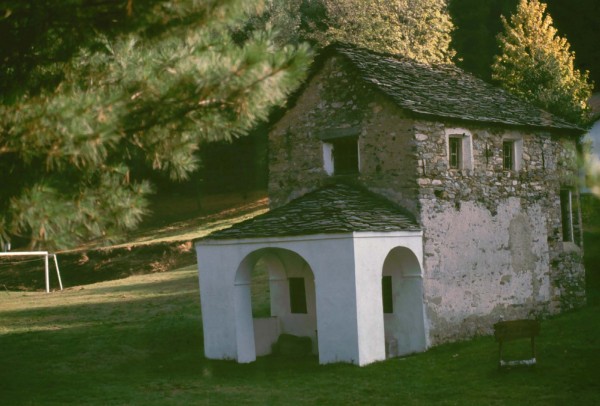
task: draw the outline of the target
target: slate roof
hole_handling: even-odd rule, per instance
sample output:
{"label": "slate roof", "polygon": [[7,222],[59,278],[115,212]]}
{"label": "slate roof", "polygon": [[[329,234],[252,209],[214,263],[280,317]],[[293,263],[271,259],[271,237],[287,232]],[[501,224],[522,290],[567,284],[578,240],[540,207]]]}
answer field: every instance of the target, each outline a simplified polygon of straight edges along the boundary
{"label": "slate roof", "polygon": [[402,231],[419,231],[420,227],[411,215],[401,207],[378,195],[363,189],[357,188],[343,184],[336,184],[323,187],[293,200],[285,205],[253,218],[234,225],[230,228],[214,232],[202,240],[223,239],[238,239],[339,233],[361,231],[385,232]]}
{"label": "slate roof", "polygon": [[[391,98],[398,106],[415,114],[495,124],[553,130],[564,130],[583,134],[585,130],[526,102],[505,91],[467,73],[452,65],[425,65],[409,59],[387,54],[382,54],[343,44],[335,44],[330,48],[347,57],[366,81],[373,84]],[[331,50],[325,50],[323,57],[327,56]]]}

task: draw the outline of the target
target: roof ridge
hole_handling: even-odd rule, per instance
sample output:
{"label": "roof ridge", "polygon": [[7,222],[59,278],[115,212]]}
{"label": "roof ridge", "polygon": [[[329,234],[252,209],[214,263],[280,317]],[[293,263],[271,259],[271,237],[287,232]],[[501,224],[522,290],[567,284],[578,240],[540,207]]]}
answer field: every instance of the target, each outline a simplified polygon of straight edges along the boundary
{"label": "roof ridge", "polygon": [[418,115],[432,116],[450,119],[547,130],[558,130],[581,133],[586,130],[556,115],[548,112],[452,64],[435,63],[429,64],[401,55],[374,51],[351,44],[337,42],[328,46],[323,55],[334,51],[347,58],[358,71],[363,80],[371,83],[388,96],[401,108]]}

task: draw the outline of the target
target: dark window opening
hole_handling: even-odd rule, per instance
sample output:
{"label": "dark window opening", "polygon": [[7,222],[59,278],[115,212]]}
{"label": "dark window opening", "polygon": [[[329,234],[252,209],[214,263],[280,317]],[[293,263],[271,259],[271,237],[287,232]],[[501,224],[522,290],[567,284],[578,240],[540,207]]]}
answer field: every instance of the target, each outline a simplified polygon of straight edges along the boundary
{"label": "dark window opening", "polygon": [[458,137],[449,137],[449,165],[451,169],[460,169],[462,164],[462,139]]}
{"label": "dark window opening", "polygon": [[298,277],[289,277],[289,283],[290,305],[291,313],[307,314],[307,306],[305,285],[304,278]]}
{"label": "dark window opening", "polygon": [[503,144],[503,169],[506,170],[513,170],[514,168],[514,141],[504,141]]}
{"label": "dark window opening", "polygon": [[384,313],[393,313],[393,303],[392,280],[392,276],[383,276],[382,281],[383,308]]}
{"label": "dark window opening", "polygon": [[357,138],[354,137],[338,138],[332,142],[333,148],[334,174],[338,175],[355,174],[359,172],[359,159]]}
{"label": "dark window opening", "polygon": [[567,189],[560,190],[561,217],[562,225],[563,241],[568,242],[573,242],[573,227],[572,204],[572,197],[571,190]]}

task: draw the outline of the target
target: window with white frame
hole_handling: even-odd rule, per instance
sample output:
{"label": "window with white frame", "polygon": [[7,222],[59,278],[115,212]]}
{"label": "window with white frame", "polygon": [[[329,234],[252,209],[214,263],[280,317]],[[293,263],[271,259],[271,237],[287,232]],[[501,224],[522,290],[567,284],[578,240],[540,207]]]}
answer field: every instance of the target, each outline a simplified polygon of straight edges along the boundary
{"label": "window with white frame", "polygon": [[522,138],[512,138],[504,138],[502,144],[502,160],[503,170],[510,171],[517,171],[521,170],[522,163]]}
{"label": "window with white frame", "polygon": [[360,173],[360,162],[358,140],[358,136],[345,136],[343,137],[331,138],[323,141],[323,160],[325,172],[330,175],[351,175]]}
{"label": "window with white frame", "polygon": [[570,189],[561,189],[560,193],[561,215],[563,242],[574,242],[573,219],[573,212],[572,193]]}
{"label": "window with white frame", "polygon": [[449,167],[452,169],[462,169],[462,137],[452,136],[448,138],[449,148]]}
{"label": "window with white frame", "polygon": [[448,168],[451,169],[461,170],[468,169],[473,169],[472,144],[472,135],[467,129],[446,129],[446,142],[447,148]]}
{"label": "window with white frame", "polygon": [[503,143],[503,147],[502,151],[503,155],[503,170],[514,170],[514,141],[510,140],[504,140]]}

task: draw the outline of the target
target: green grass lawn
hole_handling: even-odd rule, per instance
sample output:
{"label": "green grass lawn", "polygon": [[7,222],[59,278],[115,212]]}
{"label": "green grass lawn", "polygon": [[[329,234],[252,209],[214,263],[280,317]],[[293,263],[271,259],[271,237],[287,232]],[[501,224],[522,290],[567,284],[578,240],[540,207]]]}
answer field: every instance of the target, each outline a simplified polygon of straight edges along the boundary
{"label": "green grass lawn", "polygon": [[319,366],[316,358],[265,357],[252,364],[241,365],[228,361],[213,361],[203,358],[201,321],[197,275],[193,266],[176,271],[131,277],[52,293],[0,291],[0,405],[97,404],[105,405],[136,404],[142,405],[191,404],[340,404],[555,405],[600,405],[600,307],[590,307],[545,321],[538,342],[538,366],[499,371],[497,367],[497,345],[491,337],[480,337],[471,341],[438,346],[422,354],[378,363],[362,368],[344,364]]}

